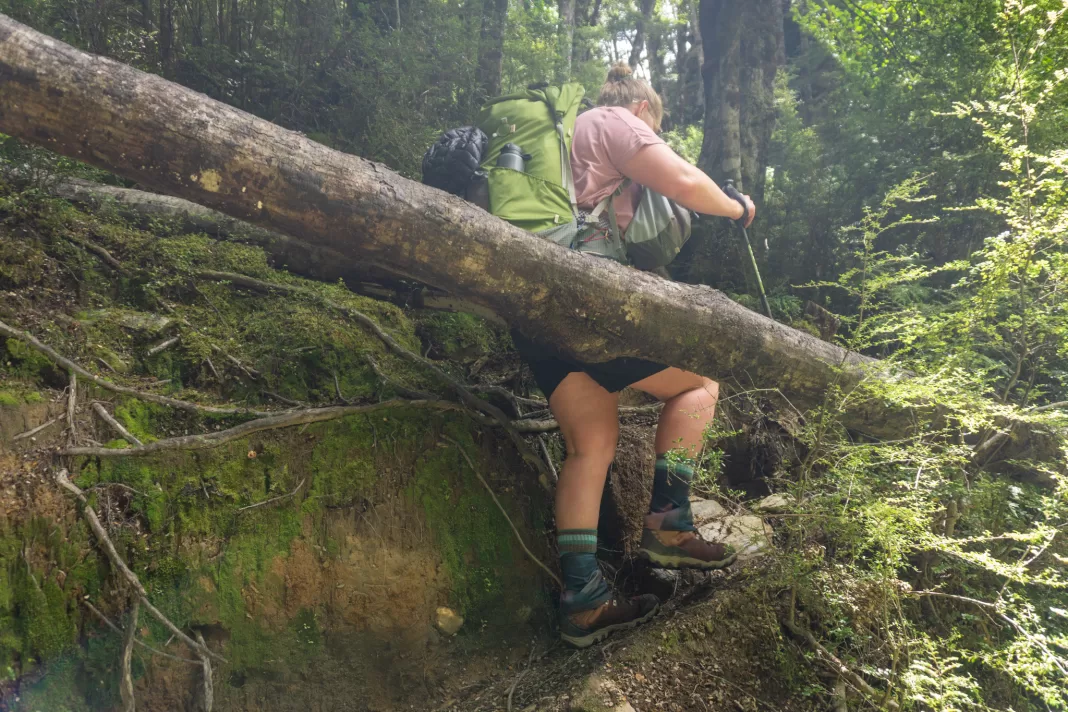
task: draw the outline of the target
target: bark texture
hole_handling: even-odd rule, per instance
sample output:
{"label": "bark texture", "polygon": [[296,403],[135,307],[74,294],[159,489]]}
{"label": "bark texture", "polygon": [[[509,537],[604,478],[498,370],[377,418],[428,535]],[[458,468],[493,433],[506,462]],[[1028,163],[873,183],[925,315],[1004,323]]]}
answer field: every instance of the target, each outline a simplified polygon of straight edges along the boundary
{"label": "bark texture", "polygon": [[492,97],[500,94],[503,68],[503,50],[504,32],[507,21],[508,0],[483,0],[483,14],[480,35],[477,75],[478,88],[481,97]]}
{"label": "bark texture", "polygon": [[[750,195],[759,206],[762,202],[770,140],[775,121],[774,82],[778,68],[784,63],[784,0],[751,0],[745,4],[722,0],[701,0],[698,25],[703,47],[704,62],[702,67],[705,102],[704,139],[698,165],[716,181],[734,180],[741,191]],[[723,276],[725,249],[735,250],[729,225],[724,220],[705,223],[696,233],[673,272],[683,280],[694,283],[717,283]],[[747,260],[743,254],[740,259],[727,260],[732,266]],[[755,238],[759,237],[759,223],[749,233]]]}
{"label": "bark texture", "polygon": [[[187,89],[113,61],[84,53],[0,15],[0,130],[110,170],[158,190],[178,195],[342,256],[408,276],[488,308],[531,336],[589,362],[638,355],[735,383],[780,389],[799,409],[819,404],[831,382],[848,391],[871,373],[884,373],[880,364],[753,313],[711,288],[680,284],[537,239],[458,198],[406,179],[385,167],[332,149]],[[899,436],[910,431],[914,414],[854,397],[844,422],[853,429],[877,436]]]}

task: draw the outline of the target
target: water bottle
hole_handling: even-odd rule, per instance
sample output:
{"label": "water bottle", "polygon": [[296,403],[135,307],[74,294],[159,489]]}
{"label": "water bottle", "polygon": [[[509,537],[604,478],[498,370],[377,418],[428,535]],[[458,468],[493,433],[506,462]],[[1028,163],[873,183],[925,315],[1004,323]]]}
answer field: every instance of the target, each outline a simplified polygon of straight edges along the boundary
{"label": "water bottle", "polygon": [[501,150],[496,165],[520,172],[525,172],[525,160],[531,159],[531,156],[523,153],[521,147],[513,143],[507,143]]}

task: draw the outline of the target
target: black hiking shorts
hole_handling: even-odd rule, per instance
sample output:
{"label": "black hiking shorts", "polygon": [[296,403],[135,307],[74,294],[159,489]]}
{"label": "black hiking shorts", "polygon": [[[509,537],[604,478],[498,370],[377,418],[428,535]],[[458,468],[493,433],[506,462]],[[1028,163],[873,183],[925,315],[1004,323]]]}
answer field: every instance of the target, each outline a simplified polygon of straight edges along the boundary
{"label": "black hiking shorts", "polygon": [[609,392],[614,393],[648,377],[667,369],[665,365],[644,359],[624,357],[598,363],[585,363],[565,356],[552,347],[533,342],[514,328],[510,334],[520,355],[532,370],[536,383],[548,399],[563,380],[572,372],[584,372]]}

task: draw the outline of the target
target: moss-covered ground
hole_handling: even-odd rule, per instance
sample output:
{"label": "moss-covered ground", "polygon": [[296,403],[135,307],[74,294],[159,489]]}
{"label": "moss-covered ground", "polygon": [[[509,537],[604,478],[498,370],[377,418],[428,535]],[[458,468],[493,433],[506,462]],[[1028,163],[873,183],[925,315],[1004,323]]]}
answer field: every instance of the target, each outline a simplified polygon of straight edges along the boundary
{"label": "moss-covered ground", "polygon": [[[526,621],[546,610],[547,587],[455,444],[472,457],[536,552],[544,552],[545,502],[511,448],[461,415],[405,407],[261,434],[206,450],[172,451],[142,458],[118,457],[54,461],[46,449],[63,441],[62,425],[0,457],[0,489],[11,488],[0,505],[0,697],[15,710],[106,710],[118,703],[120,637],[106,630],[82,604],[88,600],[124,626],[129,593],[102,556],[77,508],[43,476],[53,466],[68,465],[156,606],[181,628],[199,631],[230,660],[216,670],[216,704],[239,710],[252,691],[297,684],[349,664],[349,687],[309,693],[380,701],[382,680],[374,672],[384,661],[425,688],[449,661],[426,662],[428,645],[460,649],[523,637]],[[455,373],[506,342],[508,336],[470,316],[420,314],[272,269],[261,249],[195,234],[175,234],[165,223],[143,232],[101,211],[89,214],[36,193],[0,186],[0,321],[27,331],[103,378],[187,400],[279,408],[282,400],[318,405],[373,401],[394,395],[370,367],[369,357],[400,383],[435,391],[434,380],[387,351],[376,337],[310,298],[254,294],[196,276],[200,269],[232,271],[270,281],[298,284],[369,315],[405,347],[438,358]],[[234,426],[243,418],[196,415],[82,386],[79,437],[117,448],[127,445],[93,418],[85,404],[97,398],[143,442]],[[14,338],[0,342],[0,409],[45,403],[59,408],[68,375]],[[167,676],[161,659],[137,655],[134,670],[146,709],[165,709],[174,699],[151,691],[194,674],[189,669]],[[431,627],[436,606],[450,606],[468,621],[455,640],[444,641]],[[167,647],[170,635],[160,623],[142,614],[137,633],[147,643]],[[87,241],[106,248],[124,267],[116,271],[82,246]],[[153,356],[148,350],[174,335],[180,340]],[[403,698],[417,689],[402,686],[388,694]],[[372,651],[373,660],[355,660],[353,650]],[[187,654],[175,643],[167,651]]]}

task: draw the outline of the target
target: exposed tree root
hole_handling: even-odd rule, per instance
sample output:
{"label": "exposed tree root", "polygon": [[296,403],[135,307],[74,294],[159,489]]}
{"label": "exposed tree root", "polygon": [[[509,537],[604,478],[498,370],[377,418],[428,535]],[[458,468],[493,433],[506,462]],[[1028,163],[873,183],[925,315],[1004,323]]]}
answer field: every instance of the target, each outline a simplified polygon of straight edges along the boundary
{"label": "exposed tree root", "polygon": [[542,486],[548,489],[551,475],[545,463],[522,437],[510,418],[497,407],[473,394],[469,389],[443,370],[425,358],[405,348],[384,330],[378,323],[362,312],[327,299],[313,290],[295,286],[268,282],[234,273],[211,271],[200,271],[199,276],[205,279],[229,283],[264,293],[277,292],[303,295],[313,299],[361,324],[375,335],[395,354],[430,371],[456,394],[464,404],[487,415],[506,431],[524,459],[539,473]]}
{"label": "exposed tree root", "polygon": [[[202,652],[199,653],[202,665],[202,684],[199,705],[201,712],[212,712],[214,701],[213,680],[211,662],[208,656]],[[197,632],[196,637],[198,642],[204,650],[207,650],[202,634]]]}
{"label": "exposed tree root", "polygon": [[40,432],[63,419],[64,415],[59,415],[32,429],[16,435],[12,438],[13,442],[18,441],[22,439],[31,438]]}
{"label": "exposed tree root", "polygon": [[260,417],[274,415],[271,412],[240,408],[226,408],[204,405],[144,392],[116,384],[91,373],[76,363],[66,358],[28,333],[0,322],[0,334],[21,341],[46,357],[55,364],[90,381],[99,387],[109,391],[176,408],[188,412],[201,412],[222,415],[248,415]]}
{"label": "exposed tree root", "polygon": [[306,478],[301,480],[291,493],[285,494],[260,502],[240,508],[236,511],[244,511],[264,506],[295,496],[305,483]]}
{"label": "exposed tree root", "polygon": [[113,565],[134,589],[146,609],[169,630],[198,654],[204,654],[222,662],[227,662],[226,659],[203,646],[183,632],[148,600],[147,593],[136,574],[129,568],[118,553],[95,511],[89,504],[82,490],[70,481],[67,469],[62,469],[55,475],[56,483],[72,494],[83,504],[85,517],[98,541]]}
{"label": "exposed tree root", "polygon": [[92,405],[94,412],[122,438],[131,444],[137,446],[143,446],[142,441],[130,433],[126,428],[107,412],[102,403],[95,401]]}
{"label": "exposed tree root", "polygon": [[[135,636],[134,643],[153,654],[172,660],[196,665],[200,665],[201,661],[197,659],[186,658],[168,653],[145,643]],[[124,636],[124,631],[120,628],[91,603],[87,599],[81,602],[102,622],[113,631]]]}
{"label": "exposed tree root", "polygon": [[472,460],[458,442],[446,435],[440,436],[451,443],[458,450],[469,465],[475,475],[485,488],[498,508],[509,524],[515,535],[521,547],[530,559],[548,574],[556,583],[560,590],[564,588],[561,579],[537,557],[530,551],[517,528],[499,501],[489,483],[485,480]]}
{"label": "exposed tree root", "polygon": [[140,601],[135,596],[131,609],[130,622],[125,632],[123,650],[121,661],[122,676],[120,686],[120,696],[124,712],[136,712],[136,706],[132,673],[132,655],[140,611]]}
{"label": "exposed tree root", "polygon": [[395,399],[374,404],[324,407],[282,412],[251,420],[229,429],[208,433],[170,438],[131,448],[72,447],[63,450],[58,454],[70,456],[121,457],[142,456],[166,450],[196,450],[210,448],[263,431],[332,420],[350,415],[400,407],[424,407],[442,410],[460,410],[461,406],[455,402],[440,400],[435,401]]}

